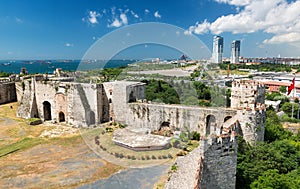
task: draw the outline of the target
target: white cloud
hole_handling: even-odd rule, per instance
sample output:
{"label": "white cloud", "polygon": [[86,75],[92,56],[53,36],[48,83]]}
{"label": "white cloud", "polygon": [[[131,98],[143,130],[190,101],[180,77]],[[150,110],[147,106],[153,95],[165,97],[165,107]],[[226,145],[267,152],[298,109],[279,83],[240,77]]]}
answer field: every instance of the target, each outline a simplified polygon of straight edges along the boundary
{"label": "white cloud", "polygon": [[120,18],[122,23],[125,25],[129,24],[128,23],[128,20],[126,15],[127,14],[124,13],[120,14]]}
{"label": "white cloud", "polygon": [[161,18],[161,16],[157,10],[154,14],[154,17],[159,18]]}
{"label": "white cloud", "polygon": [[111,27],[121,27],[122,25],[122,24],[119,19],[115,18],[113,22],[108,26]]}
{"label": "white cloud", "polygon": [[131,11],[132,16],[136,17],[134,18],[139,18],[138,14],[137,14],[133,11],[131,9],[130,13]]}
{"label": "white cloud", "polygon": [[[191,30],[193,29],[189,29],[184,31],[184,35],[192,35],[192,31]],[[192,27],[194,26],[190,26],[190,28]]]}
{"label": "white cloud", "polygon": [[263,32],[275,35],[270,39],[265,40],[264,43],[274,43],[295,42],[300,41],[299,35],[300,27],[300,1],[287,2],[286,0],[214,0],[217,2],[222,3],[226,3],[237,7],[241,7],[236,14],[232,14],[226,15],[221,16],[214,21],[210,23],[206,21],[201,23],[197,23],[193,26],[190,26],[188,30],[186,30],[185,34],[189,34],[194,33],[198,34],[210,32],[214,34],[220,34],[224,32],[239,33],[251,33],[259,31],[263,31]]}
{"label": "white cloud", "polygon": [[206,22],[208,21],[206,19],[204,22],[200,24],[198,23],[197,22],[194,30],[194,32],[197,34],[207,33],[209,31],[210,23]]}
{"label": "white cloud", "polygon": [[207,20],[204,20],[204,22],[200,24],[200,23],[197,22],[195,25],[196,26],[190,26],[188,30],[184,31],[184,34],[187,35],[191,35],[192,33],[199,34],[207,33],[209,30],[211,25],[208,21],[207,23]]}
{"label": "white cloud", "polygon": [[147,9],[145,9],[144,13],[145,11],[145,14],[147,14],[151,12]]}
{"label": "white cloud", "polygon": [[15,19],[17,23],[23,23],[23,20],[17,17]]}
{"label": "white cloud", "polygon": [[98,24],[98,18],[101,17],[101,14],[96,11],[89,11],[87,19],[83,18],[82,17],[82,21],[86,21],[91,24],[94,25],[94,24]]}
{"label": "white cloud", "polygon": [[293,33],[288,33],[276,35],[270,39],[268,39],[264,40],[264,43],[267,44],[271,44],[288,43],[298,41],[300,41],[300,32],[291,32]]}
{"label": "white cloud", "polygon": [[73,47],[75,45],[70,43],[65,43],[65,46],[68,47]]}
{"label": "white cloud", "polygon": [[250,2],[250,0],[214,0],[219,3],[224,3],[232,5],[240,6],[244,6],[249,4]]}
{"label": "white cloud", "polygon": [[128,20],[126,15],[125,13],[121,13],[119,17],[120,18],[114,18],[114,20],[110,25],[109,23],[108,27],[120,27],[124,25],[127,25],[128,24]]}

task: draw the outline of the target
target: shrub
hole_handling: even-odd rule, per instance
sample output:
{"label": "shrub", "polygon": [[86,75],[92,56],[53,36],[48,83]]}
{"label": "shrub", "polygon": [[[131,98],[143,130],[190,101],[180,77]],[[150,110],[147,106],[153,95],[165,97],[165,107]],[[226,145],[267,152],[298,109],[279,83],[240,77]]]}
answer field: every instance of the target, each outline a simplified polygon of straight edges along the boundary
{"label": "shrub", "polygon": [[157,159],[156,156],[152,155],[152,159]]}
{"label": "shrub", "polygon": [[200,133],[193,131],[192,134],[192,138],[190,139],[195,140],[199,141],[200,139]]}
{"label": "shrub", "polygon": [[171,171],[176,171],[178,168],[179,167],[175,164],[173,164],[171,168]]}
{"label": "shrub", "polygon": [[170,159],[174,158],[173,157],[169,152],[168,157]]}
{"label": "shrub", "polygon": [[188,153],[185,151],[181,150],[175,155],[180,156],[184,156]]}
{"label": "shrub", "polygon": [[29,118],[28,120],[28,124],[31,125],[37,125],[42,123],[42,120],[39,118]]}

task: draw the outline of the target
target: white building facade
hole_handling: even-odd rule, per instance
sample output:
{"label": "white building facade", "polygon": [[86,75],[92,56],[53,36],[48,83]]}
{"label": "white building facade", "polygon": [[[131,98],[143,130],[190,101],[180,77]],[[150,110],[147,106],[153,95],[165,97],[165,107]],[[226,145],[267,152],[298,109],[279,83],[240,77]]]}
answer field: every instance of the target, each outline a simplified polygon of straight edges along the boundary
{"label": "white building facade", "polygon": [[213,43],[213,50],[212,59],[212,63],[222,63],[223,46],[223,37],[219,36],[214,36]]}

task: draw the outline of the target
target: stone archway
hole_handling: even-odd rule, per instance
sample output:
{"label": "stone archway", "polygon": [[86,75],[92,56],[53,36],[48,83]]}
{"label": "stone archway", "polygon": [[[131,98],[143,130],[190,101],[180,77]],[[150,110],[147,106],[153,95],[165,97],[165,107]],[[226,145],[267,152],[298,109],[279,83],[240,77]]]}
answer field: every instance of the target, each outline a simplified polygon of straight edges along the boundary
{"label": "stone archway", "polygon": [[216,119],[214,115],[208,115],[206,118],[206,135],[208,135],[212,133],[210,132],[215,132],[216,130],[216,124],[217,126],[216,121]]}
{"label": "stone archway", "polygon": [[155,131],[158,135],[170,137],[172,136],[174,131],[173,130],[172,128],[171,130],[170,122],[168,121],[163,121],[160,126],[158,130],[159,131]]}
{"label": "stone archway", "polygon": [[51,105],[48,101],[44,101],[43,104],[43,109],[44,121],[51,120],[52,120],[51,111]]}
{"label": "stone archway", "polygon": [[59,122],[65,122],[65,114],[63,112],[59,112]]}
{"label": "stone archway", "polygon": [[224,122],[225,122],[233,117],[231,116],[227,116],[224,118]]}
{"label": "stone archway", "polygon": [[166,121],[162,122],[160,126],[159,131],[165,128],[170,128],[170,123],[171,122]]}

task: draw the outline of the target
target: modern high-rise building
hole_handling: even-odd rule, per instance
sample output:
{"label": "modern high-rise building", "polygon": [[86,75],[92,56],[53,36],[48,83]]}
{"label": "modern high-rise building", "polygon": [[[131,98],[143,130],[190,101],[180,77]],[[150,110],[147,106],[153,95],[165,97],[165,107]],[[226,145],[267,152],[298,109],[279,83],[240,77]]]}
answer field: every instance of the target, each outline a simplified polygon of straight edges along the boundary
{"label": "modern high-rise building", "polygon": [[213,46],[212,61],[214,63],[222,63],[223,46],[223,37],[219,36],[214,36],[213,42]]}
{"label": "modern high-rise building", "polygon": [[231,49],[231,63],[239,63],[240,51],[240,40],[234,40],[233,42],[232,40]]}

